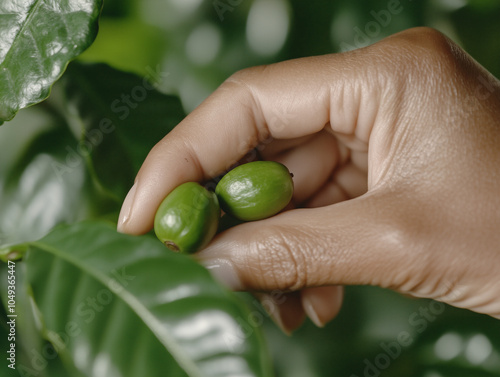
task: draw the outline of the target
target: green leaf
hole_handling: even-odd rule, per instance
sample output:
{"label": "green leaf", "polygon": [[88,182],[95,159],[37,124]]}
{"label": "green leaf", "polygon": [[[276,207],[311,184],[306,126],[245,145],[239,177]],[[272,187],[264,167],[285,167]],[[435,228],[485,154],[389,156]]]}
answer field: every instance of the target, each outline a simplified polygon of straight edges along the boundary
{"label": "green leaf", "polygon": [[[3,354],[11,348],[11,343],[14,343],[15,357],[15,370],[4,366],[8,376],[24,377],[32,375],[40,377],[67,376],[59,358],[55,357],[46,358],[47,352],[52,346],[47,342],[42,339],[36,323],[31,300],[31,296],[24,294],[27,290],[25,275],[25,264],[20,262],[13,264],[11,261],[10,264],[0,263],[0,286],[1,292],[8,292],[8,277],[15,276],[15,304],[9,307],[8,302],[9,296],[1,294],[2,301],[0,304],[0,345],[7,344],[1,350]],[[7,322],[14,318],[15,334],[15,339],[8,338],[8,333],[12,328]],[[9,315],[15,315],[15,317],[7,317],[7,308]],[[2,371],[2,377],[4,377],[4,371]],[[8,364],[11,364],[12,360]]]}
{"label": "green leaf", "polygon": [[168,79],[169,74],[158,67],[146,67],[149,75],[143,78],[136,75],[119,71],[104,64],[94,64],[88,65],[75,62],[70,65],[62,83],[62,96],[66,102],[57,104],[63,109],[68,120],[81,136],[80,140],[81,148],[90,151],[89,156],[96,178],[106,189],[111,190],[118,199],[122,200],[133,183],[135,176],[151,148],[179,123],[185,115],[178,97],[162,94],[155,89],[160,82]]}
{"label": "green leaf", "polygon": [[84,51],[95,39],[97,32],[97,21],[102,5],[102,0],[25,0],[21,1],[13,0],[2,0],[0,7],[0,34],[2,39],[0,43],[0,125],[4,121],[12,119],[19,109],[38,103],[48,97],[52,85],[63,73],[69,61]]}
{"label": "green leaf", "polygon": [[[111,18],[101,17],[99,23],[99,32],[94,42],[91,47],[78,57],[78,61],[90,63],[105,63],[121,71],[132,72],[144,77],[149,74],[148,67],[155,66],[163,61],[165,52],[170,50],[164,32],[156,28],[149,23],[145,22],[142,18]],[[115,4],[122,9],[126,8],[125,0],[120,0]],[[109,11],[111,3],[107,1],[105,6],[103,12]]]}
{"label": "green leaf", "polygon": [[32,243],[25,259],[27,274],[44,328],[45,335],[52,343],[65,363],[79,370],[83,375],[126,376],[270,376],[266,351],[259,331],[247,322],[249,313],[233,295],[214,282],[208,272],[189,257],[169,252],[158,240],[148,236],[137,237],[120,234],[107,225],[86,222],[57,228],[43,239]]}
{"label": "green leaf", "polygon": [[[76,152],[78,143],[67,127],[56,124],[36,137],[32,142],[27,145],[25,151],[0,176],[0,206],[2,214],[0,218],[0,246],[11,245],[23,242],[35,240],[45,235],[56,225],[62,223],[70,223],[94,217],[113,209],[110,201],[100,194],[93,184],[84,159]],[[9,140],[2,139],[1,145]]]}
{"label": "green leaf", "polygon": [[[28,145],[22,145],[23,153],[12,147],[10,131],[14,125],[26,134],[26,124],[19,122],[27,117],[20,116],[10,124],[0,129],[0,146],[2,161],[9,161],[0,170],[0,206],[2,213],[0,220],[0,246],[16,244],[37,239],[45,235],[54,226],[62,222],[69,223],[109,214],[114,221],[124,197],[149,150],[185,116],[178,98],[157,92],[150,82],[135,75],[121,72],[102,64],[86,65],[75,63],[70,66],[63,80],[54,87],[54,96],[42,106],[31,108],[20,115],[34,113],[38,121],[43,118],[43,131],[38,133]],[[151,72],[150,81],[158,82],[167,75],[154,68]],[[34,121],[29,116],[23,123]],[[59,112],[65,115],[64,119],[60,118]]]}

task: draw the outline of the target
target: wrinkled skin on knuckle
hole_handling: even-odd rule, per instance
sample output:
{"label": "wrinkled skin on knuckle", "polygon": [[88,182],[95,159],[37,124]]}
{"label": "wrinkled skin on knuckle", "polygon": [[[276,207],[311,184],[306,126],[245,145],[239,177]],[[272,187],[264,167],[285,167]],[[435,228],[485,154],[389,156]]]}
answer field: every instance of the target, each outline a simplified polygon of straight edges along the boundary
{"label": "wrinkled skin on knuckle", "polygon": [[456,118],[473,114],[480,108],[495,107],[498,111],[498,101],[500,97],[500,82],[477,62],[459,46],[446,36],[431,28],[421,27],[410,29],[387,38],[375,46],[381,54],[387,57],[387,69],[404,81],[407,88],[412,91],[417,90],[418,97],[409,97],[413,100],[420,98],[420,105],[426,94],[431,101],[430,103],[435,109],[441,105],[455,106],[455,110],[463,106],[464,102],[473,102],[479,100],[479,104],[466,103],[466,109]]}
{"label": "wrinkled skin on knuckle", "polygon": [[[432,204],[431,213],[447,214],[450,223],[472,227],[489,217],[495,221],[495,214],[490,211],[498,201],[498,180],[493,179],[491,172],[496,171],[499,161],[498,144],[500,140],[500,129],[498,119],[500,112],[500,83],[475,62],[471,57],[441,33],[429,28],[415,28],[388,38],[379,48],[402,52],[403,60],[391,69],[406,80],[400,93],[403,99],[398,110],[397,124],[382,137],[388,147],[384,162],[385,170],[379,169],[386,176],[377,180],[383,184],[389,182],[394,186],[410,191],[413,197]],[[490,203],[486,207],[481,203]]]}
{"label": "wrinkled skin on knuckle", "polygon": [[[407,97],[409,101],[416,101],[420,104],[422,98],[431,98],[440,93],[451,94],[456,91],[453,87],[463,84],[463,77],[467,76],[473,61],[466,53],[447,37],[434,29],[426,27],[420,27],[407,30],[393,35],[367,48],[368,54],[374,61],[374,68],[385,85],[402,97]],[[457,72],[464,73],[457,76]]]}
{"label": "wrinkled skin on knuckle", "polygon": [[464,53],[458,46],[444,35],[434,29],[425,27],[411,29],[401,32],[389,37],[382,41],[377,45],[379,52],[385,55],[388,59],[396,65],[390,68],[397,68],[404,71],[410,68],[422,70],[426,70],[429,74],[433,71],[439,71],[439,73],[445,73],[454,68],[459,60],[463,58]]}
{"label": "wrinkled skin on knuckle", "polygon": [[471,100],[471,91],[476,98],[487,92],[486,87],[492,92],[492,87],[500,88],[498,81],[459,46],[446,36],[434,29],[426,27],[420,27],[407,30],[387,38],[374,46],[382,56],[386,57],[388,71],[403,80],[408,90],[417,91],[418,97],[409,97],[413,100],[420,98],[420,105],[426,96],[434,102],[430,102],[435,108],[439,105],[454,105],[458,107],[464,99]]}
{"label": "wrinkled skin on knuckle", "polygon": [[249,259],[252,259],[245,264],[257,270],[257,274],[252,274],[260,280],[255,283],[264,290],[278,289],[285,291],[294,291],[307,286],[308,274],[309,274],[308,267],[309,260],[304,253],[305,243],[309,242],[307,238],[298,237],[297,234],[281,226],[271,226],[259,230],[253,237]]}
{"label": "wrinkled skin on knuckle", "polygon": [[[373,46],[373,55],[378,55],[380,75],[387,77],[386,81],[391,82],[390,101],[394,106],[385,113],[383,119],[392,119],[390,127],[381,127],[376,139],[382,143],[386,152],[382,157],[371,181],[377,184],[390,182],[394,185],[408,184],[414,187],[423,188],[423,184],[428,185],[422,192],[441,191],[450,183],[448,171],[454,171],[449,162],[455,163],[465,177],[467,169],[462,168],[471,165],[471,154],[464,154],[463,150],[477,150],[476,141],[486,145],[492,137],[485,130],[496,116],[489,116],[495,96],[490,95],[483,82],[491,82],[492,78],[466,53],[444,35],[430,28],[415,28],[392,36]],[[480,97],[485,93],[490,97],[485,100]],[[386,63],[381,64],[380,59]]]}

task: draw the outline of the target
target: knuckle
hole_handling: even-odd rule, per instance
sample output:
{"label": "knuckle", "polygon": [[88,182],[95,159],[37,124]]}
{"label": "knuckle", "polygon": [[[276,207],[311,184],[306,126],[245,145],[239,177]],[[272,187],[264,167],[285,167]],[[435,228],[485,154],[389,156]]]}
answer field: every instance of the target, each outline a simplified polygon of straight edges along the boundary
{"label": "knuckle", "polygon": [[377,48],[386,59],[386,65],[391,72],[401,73],[406,81],[409,74],[419,75],[420,79],[427,77],[432,81],[443,75],[448,75],[456,69],[457,61],[463,59],[464,55],[461,49],[456,46],[451,40],[437,30],[427,27],[420,27],[407,30],[387,38],[380,43]]}
{"label": "knuckle", "polygon": [[470,74],[471,60],[465,52],[443,34],[431,28],[423,27],[407,30],[389,37],[369,47],[365,56],[369,61],[367,72],[376,88],[384,88],[384,95],[393,103],[399,103],[399,107],[393,112],[387,115],[398,114],[393,120],[395,125],[397,117],[401,115],[398,111],[405,111],[408,104],[413,106],[416,99],[420,105],[427,105],[436,104],[429,99],[437,97],[439,101],[445,101],[451,95],[459,93],[458,88],[462,87],[466,82],[465,78]]}
{"label": "knuckle", "polygon": [[439,61],[448,61],[453,60],[456,51],[455,44],[443,34],[436,30],[428,27],[420,27],[407,30],[389,37],[381,45],[382,48],[387,48],[394,51],[406,58],[408,63],[416,62],[414,63],[430,62],[435,63]]}
{"label": "knuckle", "polygon": [[440,32],[435,29],[428,27],[416,27],[401,32],[396,34],[391,38],[387,39],[395,43],[402,43],[411,47],[423,47],[428,48],[434,50],[438,50],[448,43],[448,38],[446,37]]}
{"label": "knuckle", "polygon": [[370,47],[372,48],[370,56],[378,62],[377,68],[385,80],[389,79],[402,87],[407,87],[408,82],[421,83],[422,88],[437,87],[442,80],[453,76],[460,61],[467,60],[462,50],[448,38],[437,30],[427,27],[419,27],[410,29],[393,35]]}
{"label": "knuckle", "polygon": [[302,242],[288,230],[277,226],[263,228],[255,235],[253,244],[251,248],[251,258],[255,261],[260,277],[259,285],[264,289],[276,289],[294,291],[299,289],[307,285],[307,260],[301,246]]}
{"label": "knuckle", "polygon": [[239,107],[248,114],[248,118],[253,120],[256,133],[254,138],[245,141],[245,144],[254,146],[258,141],[263,140],[269,137],[269,130],[263,116],[262,101],[262,96],[268,75],[267,71],[269,66],[263,65],[246,68],[236,72],[226,79],[219,89],[226,103],[232,103]]}
{"label": "knuckle", "polygon": [[226,84],[232,84],[230,83],[242,85],[243,87],[247,87],[259,78],[267,68],[269,66],[263,65],[259,66],[255,66],[242,69],[234,73],[228,78],[223,82]]}
{"label": "knuckle", "polygon": [[261,95],[264,87],[269,78],[270,66],[268,65],[262,65],[260,66],[256,66],[245,68],[234,73],[224,81],[220,88],[224,92],[232,99],[252,106],[253,110],[258,110],[259,106],[258,103],[258,99]]}

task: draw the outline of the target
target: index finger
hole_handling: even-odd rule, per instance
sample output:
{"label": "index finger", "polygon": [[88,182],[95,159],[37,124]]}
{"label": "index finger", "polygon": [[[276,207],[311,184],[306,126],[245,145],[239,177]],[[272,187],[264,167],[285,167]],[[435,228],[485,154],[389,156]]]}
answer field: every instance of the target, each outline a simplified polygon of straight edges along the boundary
{"label": "index finger", "polygon": [[[348,58],[352,54],[337,54],[291,60],[267,66],[255,67],[238,72],[227,80],[151,150],[137,176],[136,181],[123,204],[118,225],[120,231],[133,234],[143,234],[152,228],[155,213],[163,198],[178,185],[190,181],[199,181],[220,174],[262,141],[269,138],[280,139],[294,138],[318,132],[330,122],[338,132],[352,134],[358,120],[358,110],[361,99],[360,90],[352,79],[360,75]],[[336,96],[336,101],[332,101],[332,96]]]}

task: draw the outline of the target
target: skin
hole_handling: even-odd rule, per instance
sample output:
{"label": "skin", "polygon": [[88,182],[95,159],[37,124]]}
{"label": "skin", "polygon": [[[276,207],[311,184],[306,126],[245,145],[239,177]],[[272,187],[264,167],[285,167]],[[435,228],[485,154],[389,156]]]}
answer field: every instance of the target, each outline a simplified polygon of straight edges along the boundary
{"label": "skin", "polygon": [[269,219],[239,225],[221,233],[196,257],[233,289],[255,291],[279,325],[288,333],[298,327],[307,314],[319,327],[332,319],[341,307],[343,285],[376,285],[417,297],[426,297],[500,318],[500,105],[500,83],[454,43],[438,32],[427,28],[416,28],[397,34],[369,47],[346,53],[306,58],[246,69],[233,75],[152,149],[123,205],[118,227],[121,232],[143,234],[152,227],[154,214],[163,196],[185,181],[201,181],[221,173],[256,146],[262,158],[283,163],[294,173],[294,208]]}

